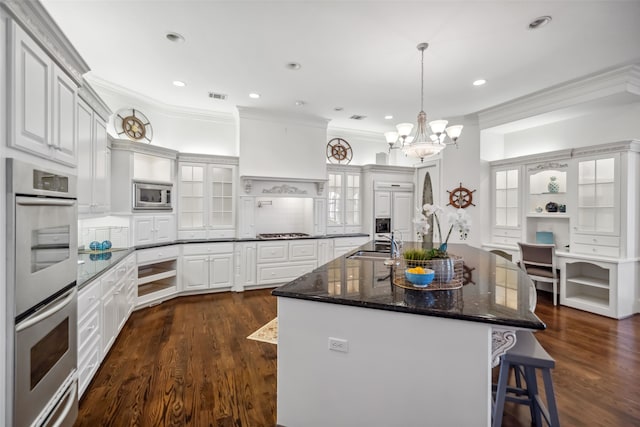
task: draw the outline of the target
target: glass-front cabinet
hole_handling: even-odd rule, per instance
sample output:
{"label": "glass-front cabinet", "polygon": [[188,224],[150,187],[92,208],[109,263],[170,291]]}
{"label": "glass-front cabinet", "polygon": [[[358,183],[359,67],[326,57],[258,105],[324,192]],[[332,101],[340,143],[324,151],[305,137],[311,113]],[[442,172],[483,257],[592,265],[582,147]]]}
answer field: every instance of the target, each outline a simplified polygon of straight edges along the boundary
{"label": "glass-front cabinet", "polygon": [[493,204],[493,214],[492,239],[493,243],[512,245],[516,245],[521,239],[521,204],[520,199],[521,177],[521,166],[510,166],[508,167],[493,167],[492,172]]}
{"label": "glass-front cabinet", "polygon": [[619,194],[617,171],[618,156],[603,158],[597,158],[578,161],[577,195],[578,199],[576,229],[576,233],[601,233],[618,235],[619,227],[619,221],[616,207],[618,206]]}
{"label": "glass-front cabinet", "polygon": [[235,237],[235,198],[236,166],[232,164],[212,164],[189,162],[180,162],[178,174],[179,182],[178,205],[178,232],[179,238],[216,238]]}
{"label": "glass-front cabinet", "polygon": [[333,166],[328,169],[327,198],[327,234],[334,234],[353,233],[361,231],[362,202],[361,197],[361,177],[359,168],[352,167],[348,168]]}

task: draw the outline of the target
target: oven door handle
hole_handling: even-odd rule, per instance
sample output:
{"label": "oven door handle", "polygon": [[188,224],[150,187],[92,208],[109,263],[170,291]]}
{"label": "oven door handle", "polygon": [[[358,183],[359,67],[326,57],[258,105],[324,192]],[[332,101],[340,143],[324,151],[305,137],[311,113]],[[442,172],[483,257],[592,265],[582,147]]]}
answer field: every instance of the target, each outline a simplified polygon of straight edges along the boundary
{"label": "oven door handle", "polygon": [[77,202],[74,200],[56,199],[34,198],[21,198],[15,202],[19,205],[30,206],[72,206]]}
{"label": "oven door handle", "polygon": [[76,296],[77,290],[74,288],[65,299],[59,302],[50,308],[46,310],[41,313],[37,313],[34,317],[28,319],[16,326],[16,332],[20,332],[45,319],[51,316],[60,311],[73,300]]}
{"label": "oven door handle", "polygon": [[65,407],[52,427],[60,427],[65,420],[68,414],[72,410],[75,400],[75,396],[77,392],[77,382],[78,381],[74,380],[66,393],[67,397],[67,402]]}

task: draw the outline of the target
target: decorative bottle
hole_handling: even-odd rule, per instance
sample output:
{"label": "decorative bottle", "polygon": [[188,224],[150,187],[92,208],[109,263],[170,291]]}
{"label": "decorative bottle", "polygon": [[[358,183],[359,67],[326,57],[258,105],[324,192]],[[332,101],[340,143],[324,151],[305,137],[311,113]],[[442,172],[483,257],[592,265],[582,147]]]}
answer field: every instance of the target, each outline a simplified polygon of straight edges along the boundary
{"label": "decorative bottle", "polygon": [[558,179],[554,176],[552,176],[550,177],[550,181],[548,184],[548,192],[551,193],[558,193],[559,191],[559,183],[555,180]]}

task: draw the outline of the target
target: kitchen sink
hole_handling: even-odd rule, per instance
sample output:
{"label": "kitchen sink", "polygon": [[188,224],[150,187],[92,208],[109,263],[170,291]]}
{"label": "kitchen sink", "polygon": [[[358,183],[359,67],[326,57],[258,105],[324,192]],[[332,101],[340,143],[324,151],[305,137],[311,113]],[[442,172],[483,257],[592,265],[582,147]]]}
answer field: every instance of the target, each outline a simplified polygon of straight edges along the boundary
{"label": "kitchen sink", "polygon": [[390,255],[389,252],[370,251],[366,250],[359,250],[346,258],[353,259],[358,259],[375,260],[382,261],[390,259]]}

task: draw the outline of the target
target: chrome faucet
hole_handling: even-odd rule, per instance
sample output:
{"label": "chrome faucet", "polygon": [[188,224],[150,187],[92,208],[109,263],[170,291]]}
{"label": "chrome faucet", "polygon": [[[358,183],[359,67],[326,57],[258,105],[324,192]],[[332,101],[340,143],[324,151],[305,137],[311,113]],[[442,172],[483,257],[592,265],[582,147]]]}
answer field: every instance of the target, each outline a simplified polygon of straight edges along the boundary
{"label": "chrome faucet", "polygon": [[391,237],[385,236],[387,235],[380,236],[381,239],[388,240],[390,241],[390,256],[392,259],[400,256],[400,252],[398,244],[395,239],[393,230],[391,233]]}

